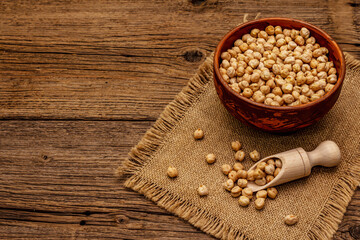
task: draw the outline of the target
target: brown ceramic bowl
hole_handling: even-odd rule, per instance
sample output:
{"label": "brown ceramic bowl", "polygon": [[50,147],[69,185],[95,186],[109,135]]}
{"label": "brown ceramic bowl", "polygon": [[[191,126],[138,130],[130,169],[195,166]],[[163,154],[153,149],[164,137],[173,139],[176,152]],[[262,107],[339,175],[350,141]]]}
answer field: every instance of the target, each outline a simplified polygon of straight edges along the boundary
{"label": "brown ceramic bowl", "polygon": [[[265,131],[272,132],[288,132],[300,129],[315,123],[321,119],[333,106],[339,97],[345,74],[345,63],[344,56],[340,48],[337,44],[326,32],[311,24],[298,20],[286,18],[266,18],[247,22],[238,26],[223,37],[216,49],[214,59],[214,80],[216,89],[220,99],[226,108],[234,117],[247,124]],[[264,30],[267,25],[280,26],[283,28],[295,29],[300,30],[303,26],[310,30],[311,34],[322,47],[327,47],[329,51],[328,58],[333,61],[337,71],[338,80],[333,89],[321,98],[313,102],[296,106],[288,107],[290,106],[280,107],[270,106],[252,101],[242,96],[233,90],[222,78],[219,70],[219,66],[221,61],[220,57],[221,53],[232,47],[234,42],[243,35],[250,32],[254,28]]]}

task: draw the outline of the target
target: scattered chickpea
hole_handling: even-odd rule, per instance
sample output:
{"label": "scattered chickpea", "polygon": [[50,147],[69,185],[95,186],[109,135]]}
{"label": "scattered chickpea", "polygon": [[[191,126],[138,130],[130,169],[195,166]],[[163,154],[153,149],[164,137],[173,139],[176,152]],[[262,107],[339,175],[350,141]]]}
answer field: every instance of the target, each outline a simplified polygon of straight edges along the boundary
{"label": "scattered chickpea", "polygon": [[239,201],[238,201],[240,206],[246,207],[247,206],[250,204],[250,199],[246,196],[240,196]]}
{"label": "scattered chickpea", "polygon": [[240,162],[244,160],[245,156],[245,152],[241,150],[239,152],[238,150],[235,154],[235,159],[236,161],[240,161]]}
{"label": "scattered chickpea", "polygon": [[240,179],[246,179],[247,177],[247,171],[243,170],[238,170],[237,173],[237,178]]}
{"label": "scattered chickpea", "polygon": [[277,189],[273,187],[271,187],[267,189],[267,194],[269,198],[274,199],[275,199],[278,193]]}
{"label": "scattered chickpea", "polygon": [[235,141],[231,143],[231,145],[232,149],[236,152],[240,150],[242,146],[240,142],[239,141]]}
{"label": "scattered chickpea", "polygon": [[256,193],[256,198],[262,198],[266,199],[267,197],[267,191],[265,190],[261,190]]}
{"label": "scattered chickpea", "polygon": [[199,140],[203,138],[204,137],[204,133],[202,129],[201,131],[200,127],[199,129],[195,130],[194,134],[194,138],[197,140]]}
{"label": "scattered chickpea", "polygon": [[238,186],[234,186],[231,190],[230,193],[232,197],[239,197],[241,194],[242,190],[243,189]]}
{"label": "scattered chickpea", "polygon": [[223,174],[228,175],[232,169],[232,168],[229,164],[225,164],[221,166],[221,171],[222,169]]}
{"label": "scattered chickpea", "polygon": [[241,163],[237,162],[235,164],[234,162],[233,168],[235,171],[244,170],[244,167]]}
{"label": "scattered chickpea", "polygon": [[244,188],[248,187],[247,186],[247,180],[245,179],[238,179],[237,183],[239,187]]}
{"label": "scattered chickpea", "polygon": [[257,161],[260,159],[260,153],[256,150],[255,150],[249,154],[251,159],[256,162]]}
{"label": "scattered chickpea", "polygon": [[232,179],[228,179],[223,185],[224,187],[227,191],[231,191],[231,190],[234,186],[234,181]]}
{"label": "scattered chickpea", "polygon": [[197,191],[199,192],[197,193],[201,196],[205,196],[209,194],[208,188],[204,185],[200,185]]}
{"label": "scattered chickpea", "polygon": [[265,198],[257,198],[255,201],[255,208],[258,210],[260,210],[264,208],[265,204]]}
{"label": "scattered chickpea", "polygon": [[216,161],[216,157],[215,154],[210,153],[210,155],[209,153],[206,157],[206,162],[210,164],[212,164]]}
{"label": "scattered chickpea", "polygon": [[170,178],[174,178],[178,176],[178,170],[174,167],[169,167],[167,170],[167,174]]}
{"label": "scattered chickpea", "polygon": [[247,180],[250,181],[254,181],[255,179],[254,172],[255,174],[254,170],[250,170],[249,172],[248,170],[247,176]]}
{"label": "scattered chickpea", "polygon": [[242,191],[242,195],[248,197],[250,199],[252,199],[253,195],[253,190],[252,192],[251,188],[244,188]]}
{"label": "scattered chickpea", "polygon": [[288,225],[292,225],[296,224],[299,220],[297,216],[290,214],[292,215],[287,215],[284,219],[284,223]]}
{"label": "scattered chickpea", "polygon": [[231,173],[228,174],[228,178],[234,181],[232,182],[234,182],[238,179],[237,174],[237,172],[233,170],[229,172]]}

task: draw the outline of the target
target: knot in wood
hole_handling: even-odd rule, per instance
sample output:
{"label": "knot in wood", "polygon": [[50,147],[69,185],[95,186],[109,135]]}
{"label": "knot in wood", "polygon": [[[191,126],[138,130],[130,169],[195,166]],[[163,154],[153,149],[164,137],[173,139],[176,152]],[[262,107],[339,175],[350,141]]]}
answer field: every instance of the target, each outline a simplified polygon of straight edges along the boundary
{"label": "knot in wood", "polygon": [[203,57],[204,55],[201,51],[197,50],[189,50],[191,51],[186,51],[183,56],[186,61],[192,62],[196,62],[200,61]]}

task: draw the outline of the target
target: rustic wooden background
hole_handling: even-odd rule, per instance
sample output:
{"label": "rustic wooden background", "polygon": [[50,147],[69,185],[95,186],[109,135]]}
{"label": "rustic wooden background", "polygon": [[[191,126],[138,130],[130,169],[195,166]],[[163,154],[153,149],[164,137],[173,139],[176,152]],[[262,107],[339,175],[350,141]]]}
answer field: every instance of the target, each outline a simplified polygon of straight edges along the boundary
{"label": "rustic wooden background", "polygon": [[[297,18],[317,25],[325,30],[339,43],[342,48],[360,59],[360,2],[347,0],[335,1],[309,1],[295,0],[286,2],[278,0],[259,2],[252,1],[178,0],[171,1],[61,0],[56,1],[40,0],[19,1],[15,0],[1,0],[0,6],[0,239],[28,238],[65,239],[99,238],[104,239],[175,239],[179,238],[212,239],[186,222],[168,213],[140,195],[124,188],[121,183],[125,179],[117,180],[113,173],[118,164],[125,159],[130,149],[153,123],[166,105],[182,88],[225,33],[242,21],[244,13],[248,13],[251,20],[260,11],[262,17],[280,16]],[[357,190],[334,239],[360,239],[360,190]]]}

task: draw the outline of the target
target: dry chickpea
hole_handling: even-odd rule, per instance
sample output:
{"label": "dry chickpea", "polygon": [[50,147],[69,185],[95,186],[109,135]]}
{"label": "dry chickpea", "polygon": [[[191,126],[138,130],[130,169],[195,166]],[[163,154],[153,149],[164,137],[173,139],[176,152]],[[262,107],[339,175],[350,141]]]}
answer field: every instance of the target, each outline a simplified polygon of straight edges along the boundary
{"label": "dry chickpea", "polygon": [[178,170],[174,167],[169,167],[167,170],[167,174],[170,178],[174,178],[178,176]]}
{"label": "dry chickpea", "polygon": [[261,170],[264,171],[267,164],[265,163],[267,162],[262,162],[258,163],[256,167]]}
{"label": "dry chickpea", "polygon": [[196,130],[195,131],[193,135],[196,140],[199,140],[203,138],[204,137],[204,133],[203,130],[201,130],[200,128]]}
{"label": "dry chickpea", "polygon": [[273,175],[274,175],[275,178],[280,172],[281,170],[281,168],[276,168]]}
{"label": "dry chickpea", "polygon": [[276,26],[274,29],[274,34],[279,35],[277,34],[282,34],[283,30],[282,32],[282,27],[280,26]]}
{"label": "dry chickpea", "polygon": [[293,215],[287,215],[284,219],[284,223],[288,225],[293,225],[297,223],[299,219],[298,218],[297,216]]}
{"label": "dry chickpea", "polygon": [[227,52],[223,52],[221,55],[221,57],[224,61],[224,59],[229,61],[231,57],[231,55]]}
{"label": "dry chickpea", "polygon": [[331,84],[335,84],[337,81],[337,76],[334,74],[330,75],[326,78],[326,80],[327,82]]}
{"label": "dry chickpea", "polygon": [[240,179],[246,179],[247,177],[247,171],[243,170],[238,170],[237,173],[237,178]]}
{"label": "dry chickpea", "polygon": [[250,199],[246,196],[241,196],[239,199],[239,205],[245,207],[249,205],[250,203]]}
{"label": "dry chickpea", "polygon": [[239,151],[241,149],[242,145],[239,141],[233,141],[231,144],[231,146],[232,150],[237,151]]}
{"label": "dry chickpea", "polygon": [[254,183],[260,186],[264,186],[267,182],[265,177],[264,177],[260,179],[257,179],[253,182],[256,182]]}
{"label": "dry chickpea", "polygon": [[[273,87],[272,93],[278,96],[282,96],[283,95],[282,91],[280,87],[275,87],[274,89]],[[276,101],[275,97],[276,97],[275,95],[274,100]]]}
{"label": "dry chickpea", "polygon": [[275,31],[275,28],[272,26],[270,25],[265,28],[265,32],[269,35],[274,35]]}
{"label": "dry chickpea", "polygon": [[337,73],[336,68],[333,67],[329,69],[328,74],[329,75],[336,74]]}
{"label": "dry chickpea", "polygon": [[249,98],[253,95],[253,91],[249,88],[245,88],[243,91],[243,96]]}
{"label": "dry chickpea", "polygon": [[208,188],[204,185],[200,185],[197,191],[199,192],[197,193],[201,196],[207,196],[209,193]]}
{"label": "dry chickpea", "polygon": [[221,171],[222,169],[223,174],[228,175],[232,169],[230,165],[229,164],[225,164],[221,166]]}
{"label": "dry chickpea", "polygon": [[241,179],[238,179],[237,183],[239,187],[244,188],[246,188],[247,184],[247,180],[245,179],[239,178]]}
{"label": "dry chickpea", "polygon": [[257,198],[255,201],[255,208],[258,210],[260,210],[264,208],[265,204],[265,198]]}
{"label": "dry chickpea", "polygon": [[254,92],[253,99],[254,101],[258,103],[263,103],[265,101],[265,97],[262,93],[260,94],[255,94]]}
{"label": "dry chickpea", "polygon": [[234,181],[232,179],[228,179],[225,183],[223,183],[224,188],[228,191],[232,191],[231,190],[234,186]]}
{"label": "dry chickpea", "polygon": [[295,99],[294,98],[291,94],[284,94],[282,97],[285,103],[289,104],[293,102],[294,102]]}
{"label": "dry chickpea", "polygon": [[269,98],[266,98],[264,102],[265,105],[270,105],[274,102],[273,99]]}
{"label": "dry chickpea", "polygon": [[271,182],[274,178],[275,177],[271,175],[267,175],[266,178],[267,183]]}
{"label": "dry chickpea", "polygon": [[321,98],[322,97],[317,94],[313,94],[312,96],[311,94],[310,101],[312,102],[317,100]]}
{"label": "dry chickpea", "polygon": [[267,194],[269,198],[274,199],[275,199],[278,193],[277,189],[273,187],[271,187],[267,189]]}
{"label": "dry chickpea", "polygon": [[253,151],[249,154],[251,159],[256,162],[257,161],[260,159],[260,153],[256,150]]}
{"label": "dry chickpea", "polygon": [[210,164],[214,163],[216,161],[216,157],[215,154],[210,153],[210,155],[209,153],[206,157],[206,162]]}
{"label": "dry chickpea", "polygon": [[267,197],[267,191],[265,190],[261,190],[256,193],[256,198],[262,198],[266,199]]}
{"label": "dry chickpea", "polygon": [[231,190],[230,192],[232,197],[239,197],[241,194],[242,190],[243,189],[238,186],[234,186]]}
{"label": "dry chickpea", "polygon": [[273,159],[269,159],[267,162],[267,164],[271,165],[269,164],[274,165],[275,165],[275,161]]}
{"label": "dry chickpea", "polygon": [[251,76],[251,82],[255,83],[259,82],[260,78],[260,73],[256,72],[254,72]]}
{"label": "dry chickpea", "polygon": [[280,96],[275,96],[273,100],[277,102],[279,105],[283,105],[284,101],[282,97]]}
{"label": "dry chickpea", "polygon": [[255,28],[251,30],[250,35],[255,38],[256,38],[260,31],[259,29]]}
{"label": "dry chickpea", "polygon": [[[284,93],[286,93],[284,96],[289,93],[292,93],[293,89],[293,85],[290,83],[284,83],[286,84],[282,85],[282,88],[281,88]],[[286,102],[287,102],[285,99],[283,100]]]}
{"label": "dry chickpea", "polygon": [[252,192],[251,188],[244,188],[242,191],[242,195],[248,197],[250,199],[252,199],[253,195],[253,190]]}
{"label": "dry chickpea", "polygon": [[282,167],[282,163],[280,159],[276,159],[275,161],[275,165],[277,168],[281,168]]}
{"label": "dry chickpea", "polygon": [[325,91],[326,93],[332,90],[334,86],[333,84],[328,83],[325,88]]}
{"label": "dry chickpea", "polygon": [[235,159],[236,161],[240,161],[240,162],[244,160],[245,156],[245,152],[241,150],[239,152],[238,150],[235,154]]}
{"label": "dry chickpea", "polygon": [[233,168],[235,171],[244,170],[244,167],[241,163],[237,162],[235,164],[234,162]]}
{"label": "dry chickpea", "polygon": [[305,95],[300,95],[299,98],[299,100],[301,104],[305,104],[309,102],[308,97],[304,96]]}
{"label": "dry chickpea", "polygon": [[238,180],[237,176],[237,172],[233,170],[229,172],[228,177],[230,179],[234,181],[232,182],[236,182],[237,178]]}
{"label": "dry chickpea", "polygon": [[266,176],[265,172],[257,168],[254,170],[254,175],[255,179],[261,179]]}
{"label": "dry chickpea", "polygon": [[247,176],[247,180],[250,181],[254,181],[255,179],[254,172],[255,174],[254,170],[250,170],[249,172],[248,170]]}
{"label": "dry chickpea", "polygon": [[270,164],[268,165],[266,165],[265,168],[265,173],[271,175],[273,175],[275,171],[275,169],[274,165]]}

